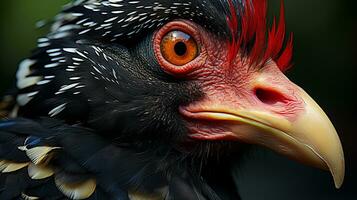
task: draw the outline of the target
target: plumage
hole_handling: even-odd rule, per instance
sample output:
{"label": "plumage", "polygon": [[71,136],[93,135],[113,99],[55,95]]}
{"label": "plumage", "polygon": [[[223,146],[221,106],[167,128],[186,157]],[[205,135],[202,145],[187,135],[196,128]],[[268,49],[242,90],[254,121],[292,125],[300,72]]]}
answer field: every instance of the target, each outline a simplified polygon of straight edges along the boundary
{"label": "plumage", "polygon": [[68,197],[72,199],[86,199],[90,197],[94,192],[96,187],[96,183],[95,180],[92,179],[86,180],[82,182],[71,183],[67,183],[59,178],[55,178],[55,181],[56,185],[59,189],[62,192]]}
{"label": "plumage", "polygon": [[[240,199],[231,170],[238,159],[248,146],[236,141],[263,145],[276,144],[276,148],[294,158],[296,152],[302,152],[307,161],[325,167],[336,160],[327,160],[325,164],[305,148],[288,151],[283,148],[298,148],[285,135],[275,140],[265,135],[260,138],[257,130],[271,132],[280,129],[276,127],[267,128],[266,115],[253,118],[261,112],[254,112],[247,116],[231,114],[232,110],[239,110],[251,107],[269,109],[267,114],[276,113],[281,114],[283,123],[295,123],[305,111],[304,96],[294,96],[300,92],[281,73],[291,66],[292,50],[292,37],[286,39],[284,6],[281,7],[279,23],[274,20],[271,30],[267,29],[267,0],[177,0],[173,1],[141,0],[76,0],[69,4],[55,18],[47,35],[38,39],[37,49],[19,65],[14,88],[3,99],[0,104],[0,168],[0,199],[83,199],[154,200],[158,199],[173,200],[235,200]],[[160,48],[164,44],[160,38],[170,30],[182,31],[195,40],[197,44],[195,59],[183,66],[176,66],[162,58]],[[342,163],[335,168],[340,170],[336,179],[337,186],[341,181]],[[192,46],[181,46],[179,58]],[[257,79],[263,83],[252,80],[258,74],[265,74],[268,78]],[[249,129],[252,136],[247,138],[237,127],[244,131]],[[211,106],[213,110],[201,110]],[[181,44],[186,42],[187,38],[183,38]],[[288,143],[281,143],[283,137]],[[250,127],[240,127],[243,123]],[[337,139],[334,144],[339,148]]]}
{"label": "plumage", "polygon": [[12,172],[17,171],[29,165],[29,163],[17,163],[9,161],[2,160],[1,162],[0,160],[0,171],[3,173],[8,173]]}
{"label": "plumage", "polygon": [[28,166],[28,173],[31,179],[33,179],[38,180],[47,178],[51,177],[54,173],[53,169],[52,169],[49,167],[41,165],[37,165],[32,163]]}

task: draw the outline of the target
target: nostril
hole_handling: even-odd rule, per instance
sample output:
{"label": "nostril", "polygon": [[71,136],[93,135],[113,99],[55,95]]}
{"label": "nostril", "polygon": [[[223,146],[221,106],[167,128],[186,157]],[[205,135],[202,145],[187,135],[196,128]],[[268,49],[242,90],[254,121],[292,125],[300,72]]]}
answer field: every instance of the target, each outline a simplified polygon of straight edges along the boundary
{"label": "nostril", "polygon": [[259,88],[255,89],[255,94],[260,101],[264,103],[269,105],[273,105],[279,103],[284,103],[287,99],[282,94],[277,91],[269,89],[262,88]]}

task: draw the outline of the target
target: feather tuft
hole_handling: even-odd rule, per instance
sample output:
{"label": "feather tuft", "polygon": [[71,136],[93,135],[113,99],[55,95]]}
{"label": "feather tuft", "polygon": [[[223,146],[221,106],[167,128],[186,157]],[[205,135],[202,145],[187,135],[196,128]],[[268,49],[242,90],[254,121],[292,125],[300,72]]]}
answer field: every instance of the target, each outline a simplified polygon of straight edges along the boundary
{"label": "feather tuft", "polygon": [[229,49],[227,57],[229,62],[232,63],[239,52],[247,56],[251,65],[263,65],[270,59],[274,60],[282,71],[286,71],[291,65],[293,49],[293,40],[292,33],[284,49],[284,42],[286,38],[285,33],[286,29],[285,20],[285,12],[283,0],[281,0],[280,17],[278,25],[275,18],[269,32],[267,28],[267,0],[242,0],[242,9],[237,9],[234,5],[234,0],[228,0],[230,14],[227,18],[227,23],[231,31],[232,38],[229,44]]}

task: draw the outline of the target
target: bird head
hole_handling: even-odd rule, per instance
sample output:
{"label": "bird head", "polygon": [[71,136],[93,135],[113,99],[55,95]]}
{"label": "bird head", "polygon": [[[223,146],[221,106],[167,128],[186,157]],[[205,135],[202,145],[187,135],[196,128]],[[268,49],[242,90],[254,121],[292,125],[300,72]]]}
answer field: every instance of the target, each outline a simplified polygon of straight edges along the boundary
{"label": "bird head", "polygon": [[267,4],[266,0],[238,1],[232,0],[156,1],[89,0],[75,2],[58,16],[50,34],[46,37],[39,40],[39,48],[32,57],[22,63],[18,75],[18,80],[20,113],[24,116],[43,115],[64,119],[69,122],[85,124],[106,136],[122,141],[135,143],[161,141],[160,145],[173,145],[179,149],[184,149],[191,145],[207,141],[212,142],[228,141],[233,145],[240,142],[261,145],[306,164],[331,171],[337,188],[342,185],[344,174],[344,160],[343,151],[335,129],[325,113],[305,91],[290,81],[283,73],[291,66],[292,50],[292,38],[285,37],[284,6],[281,7],[280,20],[267,29]]}

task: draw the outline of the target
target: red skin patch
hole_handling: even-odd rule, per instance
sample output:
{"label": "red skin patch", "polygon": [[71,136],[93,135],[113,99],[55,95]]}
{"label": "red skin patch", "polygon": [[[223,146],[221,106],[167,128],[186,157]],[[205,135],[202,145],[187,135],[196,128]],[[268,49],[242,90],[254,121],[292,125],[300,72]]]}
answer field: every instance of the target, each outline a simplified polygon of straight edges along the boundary
{"label": "red skin patch", "polygon": [[[214,35],[198,25],[192,22],[184,20],[178,20],[167,24],[154,35],[154,50],[158,61],[163,70],[172,75],[198,85],[204,94],[203,98],[189,105],[183,106],[179,109],[186,120],[189,128],[191,138],[206,140],[230,140],[234,139],[231,132],[225,129],[223,123],[207,123],[208,119],[195,118],[194,114],[202,112],[223,112],[228,109],[235,110],[253,109],[280,115],[291,121],[295,120],[299,114],[303,111],[304,103],[296,93],[296,86],[285,77],[277,63],[270,59],[264,64],[256,65],[251,62],[249,56],[245,57],[239,52],[231,59],[231,43],[218,38]],[[191,62],[183,66],[176,66],[166,61],[161,54],[160,47],[161,40],[169,31],[178,30],[183,31],[191,35],[196,41],[200,47],[200,53],[198,57]]]}

